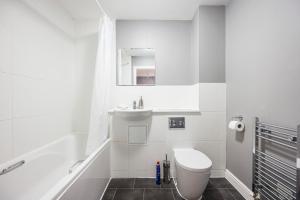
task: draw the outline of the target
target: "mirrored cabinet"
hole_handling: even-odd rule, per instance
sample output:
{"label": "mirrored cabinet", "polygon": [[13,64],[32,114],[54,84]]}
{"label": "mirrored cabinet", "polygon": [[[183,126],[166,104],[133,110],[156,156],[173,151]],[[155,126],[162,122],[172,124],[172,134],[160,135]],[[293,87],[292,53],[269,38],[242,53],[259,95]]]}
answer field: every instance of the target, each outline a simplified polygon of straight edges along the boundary
{"label": "mirrored cabinet", "polygon": [[134,85],[155,85],[156,77],[155,53],[155,50],[151,48],[124,48],[118,50],[117,74],[117,85],[126,85],[130,86]]}

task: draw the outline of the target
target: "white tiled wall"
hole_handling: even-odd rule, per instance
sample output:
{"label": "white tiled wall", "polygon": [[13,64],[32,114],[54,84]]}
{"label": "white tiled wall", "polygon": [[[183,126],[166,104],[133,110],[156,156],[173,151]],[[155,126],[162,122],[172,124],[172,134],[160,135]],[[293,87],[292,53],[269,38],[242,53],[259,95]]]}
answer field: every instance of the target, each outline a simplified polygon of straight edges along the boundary
{"label": "white tiled wall", "polygon": [[0,138],[1,136],[0,145],[0,163],[4,163],[3,162],[8,160],[13,156],[12,147],[13,147],[12,145],[11,122],[12,124],[11,120],[3,120],[5,121],[0,121]]}
{"label": "white tiled wall", "polygon": [[112,106],[117,106],[121,104],[125,104],[131,106],[132,106],[133,100],[139,101],[140,96],[143,96],[145,107],[149,106],[162,109],[177,108],[194,109],[198,109],[199,105],[198,97],[199,93],[199,88],[198,83],[194,85],[191,85],[161,86],[116,86],[112,87]]}
{"label": "white tiled wall", "polygon": [[30,8],[21,1],[13,0],[1,0],[0,3],[0,139],[0,163],[10,160],[14,157],[32,150],[38,147],[65,135],[71,133],[71,110],[70,106],[71,102],[71,79],[74,54],[74,41],[63,32],[51,24]]}
{"label": "white tiled wall", "polygon": [[94,72],[96,60],[96,55],[98,44],[98,34],[94,34],[76,39],[75,44],[75,60],[76,62],[74,66],[73,79],[72,84],[73,82],[74,94],[73,98],[74,100],[73,111],[72,128],[74,132],[79,133],[88,133],[90,114],[91,100],[92,90],[93,88]]}
{"label": "white tiled wall", "polygon": [[[145,145],[128,145],[128,138],[127,127],[138,122],[127,121],[121,118],[113,116],[112,121],[112,152],[111,164],[113,177],[151,177],[155,176],[155,164],[157,160],[163,160],[166,152],[172,160],[172,149],[176,147],[193,147],[205,153],[211,158],[213,165],[212,176],[223,176],[226,163],[226,156],[225,152],[226,148],[226,118],[225,101],[226,85],[222,83],[203,84],[202,83],[192,86],[155,86],[155,88],[133,87],[123,87],[116,90],[118,93],[113,95],[120,97],[117,103],[128,103],[140,95],[144,96],[145,106],[158,108],[163,107],[174,108],[179,109],[200,107],[201,114],[191,114],[173,115],[176,116],[184,116],[186,121],[186,128],[181,130],[168,130],[168,118],[172,115],[157,114],[153,114],[152,119],[141,123],[150,123],[148,138],[148,143]],[[174,166],[172,161],[172,171]],[[179,90],[179,93],[174,92]]]}

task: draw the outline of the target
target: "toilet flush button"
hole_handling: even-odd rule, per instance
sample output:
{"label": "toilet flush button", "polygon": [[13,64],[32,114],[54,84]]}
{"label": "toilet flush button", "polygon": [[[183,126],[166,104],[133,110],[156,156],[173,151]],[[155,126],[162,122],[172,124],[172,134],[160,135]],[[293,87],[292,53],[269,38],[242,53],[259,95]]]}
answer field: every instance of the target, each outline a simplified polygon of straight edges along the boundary
{"label": "toilet flush button", "polygon": [[181,129],[185,128],[185,118],[183,117],[170,117],[169,120],[169,128],[172,129]]}

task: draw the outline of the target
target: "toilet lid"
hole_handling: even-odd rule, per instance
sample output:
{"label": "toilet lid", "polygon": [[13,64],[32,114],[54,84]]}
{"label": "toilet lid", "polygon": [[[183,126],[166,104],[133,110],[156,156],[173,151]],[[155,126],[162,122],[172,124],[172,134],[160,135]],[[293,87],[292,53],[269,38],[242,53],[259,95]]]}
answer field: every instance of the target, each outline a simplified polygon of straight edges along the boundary
{"label": "toilet lid", "polygon": [[200,172],[204,172],[210,170],[211,166],[212,166],[212,162],[206,155],[201,152],[197,150],[191,149],[178,149],[176,150],[175,151],[175,156],[176,164],[177,164],[183,168],[191,171]]}

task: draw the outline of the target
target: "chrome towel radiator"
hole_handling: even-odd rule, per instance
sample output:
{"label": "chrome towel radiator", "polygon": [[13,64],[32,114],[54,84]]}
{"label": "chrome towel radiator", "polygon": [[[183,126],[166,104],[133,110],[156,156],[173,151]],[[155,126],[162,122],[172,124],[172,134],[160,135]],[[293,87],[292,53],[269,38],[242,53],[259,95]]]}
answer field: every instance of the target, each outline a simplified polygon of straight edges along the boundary
{"label": "chrome towel radiator", "polygon": [[257,117],[255,123],[255,134],[253,164],[253,190],[255,199],[278,200],[300,200],[297,196],[298,191],[297,182],[297,165],[296,165],[298,150],[297,138],[300,131],[300,125],[298,128],[299,130],[288,128],[262,122],[261,123]]}

